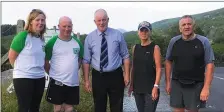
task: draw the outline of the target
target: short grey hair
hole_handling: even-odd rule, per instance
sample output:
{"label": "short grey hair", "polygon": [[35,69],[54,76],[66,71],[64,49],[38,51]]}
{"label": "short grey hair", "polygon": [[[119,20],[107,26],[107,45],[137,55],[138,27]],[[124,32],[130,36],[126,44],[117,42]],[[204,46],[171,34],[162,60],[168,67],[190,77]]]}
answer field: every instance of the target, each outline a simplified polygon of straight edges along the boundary
{"label": "short grey hair", "polygon": [[64,20],[68,21],[72,23],[72,21],[70,17],[66,16],[63,16],[59,18],[59,23],[60,25],[61,21],[65,21]]}
{"label": "short grey hair", "polygon": [[180,19],[181,20],[185,18],[191,18],[192,20],[193,25],[195,25],[195,19],[190,15],[186,15],[182,16],[179,20],[180,23]]}
{"label": "short grey hair", "polygon": [[104,13],[104,14],[108,19],[108,16],[106,10],[102,9],[99,9],[95,11],[94,16],[94,20],[98,12],[100,12]]}

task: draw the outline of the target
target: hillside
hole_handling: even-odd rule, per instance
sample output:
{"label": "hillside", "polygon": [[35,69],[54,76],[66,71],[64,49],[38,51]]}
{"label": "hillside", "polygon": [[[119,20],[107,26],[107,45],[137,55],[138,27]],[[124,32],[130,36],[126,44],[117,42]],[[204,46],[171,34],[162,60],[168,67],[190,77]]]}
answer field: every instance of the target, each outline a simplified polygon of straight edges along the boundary
{"label": "hillside", "polygon": [[[218,38],[224,33],[224,8],[220,8],[222,9],[219,9],[211,11],[198,14],[193,15],[196,21],[196,25],[200,27],[206,36],[211,39]],[[160,21],[154,22],[152,25],[153,29],[165,31],[166,30],[171,26],[178,23],[179,17],[175,18],[167,19]]]}

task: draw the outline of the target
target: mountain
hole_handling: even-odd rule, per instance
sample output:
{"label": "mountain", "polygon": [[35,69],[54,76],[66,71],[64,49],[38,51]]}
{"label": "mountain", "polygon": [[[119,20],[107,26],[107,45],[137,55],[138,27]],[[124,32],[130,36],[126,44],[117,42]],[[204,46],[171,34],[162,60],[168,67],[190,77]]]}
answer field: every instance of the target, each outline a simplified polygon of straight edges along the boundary
{"label": "mountain", "polygon": [[[192,15],[194,17],[196,21],[196,25],[200,27],[206,36],[211,39],[212,38],[219,38],[223,33],[224,35],[224,8],[220,8],[222,9],[219,9],[211,11],[198,14]],[[175,24],[178,24],[180,17],[176,17],[178,18],[172,18],[159,21],[152,23],[153,30],[154,29],[159,30],[163,30],[161,31],[167,30],[171,26]]]}

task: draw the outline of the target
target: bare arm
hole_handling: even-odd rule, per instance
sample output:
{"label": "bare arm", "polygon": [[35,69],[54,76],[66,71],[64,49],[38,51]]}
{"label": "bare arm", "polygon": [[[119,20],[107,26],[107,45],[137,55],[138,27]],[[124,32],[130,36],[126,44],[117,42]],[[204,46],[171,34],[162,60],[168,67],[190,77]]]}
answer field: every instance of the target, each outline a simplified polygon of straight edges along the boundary
{"label": "bare arm", "polygon": [[121,38],[120,43],[119,50],[120,48],[120,54],[123,60],[124,66],[124,73],[125,71],[124,76],[124,80],[125,86],[129,86],[128,85],[130,81],[130,70],[129,72],[130,68],[130,61],[129,54],[126,42],[122,33],[120,33]]}
{"label": "bare arm", "polygon": [[128,85],[130,78],[130,70],[129,72],[130,68],[130,60],[131,59],[127,58],[125,59],[124,60],[124,72],[125,72],[124,76],[126,80],[125,84],[126,82],[126,87]]}
{"label": "bare arm", "polygon": [[213,77],[214,67],[214,63],[212,62],[213,63],[208,63],[206,67],[205,80],[204,84],[204,88],[210,89],[210,87]]}
{"label": "bare arm", "polygon": [[156,45],[154,49],[154,56],[156,68],[156,79],[155,84],[159,85],[160,84],[161,74],[161,56],[160,49],[158,45]]}
{"label": "bare arm", "polygon": [[84,80],[85,82],[89,81],[89,72],[90,64],[84,63],[83,64],[83,70]]}
{"label": "bare arm", "polygon": [[10,63],[12,67],[14,67],[14,63],[19,54],[20,53],[18,53],[12,49],[10,48],[8,56],[9,60]]}
{"label": "bare arm", "polygon": [[214,53],[212,48],[210,44],[208,39],[206,39],[204,43],[205,43],[204,48],[205,46],[205,52],[204,57],[206,65],[206,70],[204,84],[204,88],[207,89],[205,88],[209,89],[213,78],[214,68],[214,62],[215,58],[214,57]]}
{"label": "bare arm", "polygon": [[80,69],[82,62],[82,58],[80,58],[78,59],[79,69]]}
{"label": "bare arm", "polygon": [[172,62],[173,61],[167,60],[165,62],[165,77],[166,75],[165,81],[166,79],[166,84],[170,84],[171,80],[170,81],[171,76]]}
{"label": "bare arm", "polygon": [[45,60],[45,66],[44,64],[45,71],[48,75],[49,74],[50,66],[49,60]]}
{"label": "bare arm", "polygon": [[134,70],[133,72],[134,68],[133,70],[134,61],[133,63],[134,59],[134,54],[135,44],[132,49],[132,62],[131,71],[130,78],[131,76],[130,81],[130,86],[133,86],[133,78]]}

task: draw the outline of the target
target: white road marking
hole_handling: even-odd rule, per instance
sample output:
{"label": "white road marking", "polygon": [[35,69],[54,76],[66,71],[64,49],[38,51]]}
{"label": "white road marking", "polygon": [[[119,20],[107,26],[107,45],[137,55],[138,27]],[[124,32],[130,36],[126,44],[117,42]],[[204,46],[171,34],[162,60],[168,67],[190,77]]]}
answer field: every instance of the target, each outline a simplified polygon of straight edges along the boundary
{"label": "white road marking", "polygon": [[215,76],[214,77],[219,79],[224,80],[224,78],[219,77]]}

